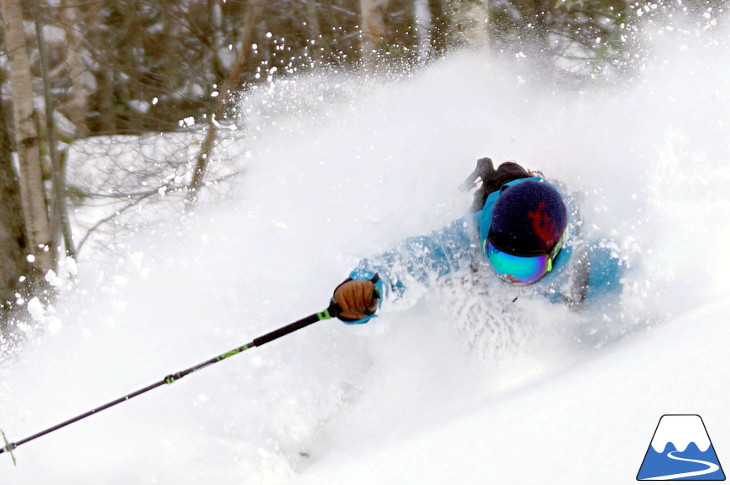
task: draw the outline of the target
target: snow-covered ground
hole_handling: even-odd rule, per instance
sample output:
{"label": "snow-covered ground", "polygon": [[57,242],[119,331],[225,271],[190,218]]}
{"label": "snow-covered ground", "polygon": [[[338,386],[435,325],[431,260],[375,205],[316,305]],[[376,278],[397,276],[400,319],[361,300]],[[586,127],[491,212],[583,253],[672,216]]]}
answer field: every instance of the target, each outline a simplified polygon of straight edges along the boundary
{"label": "snow-covered ground", "polygon": [[728,219],[730,215],[730,47],[727,33],[675,28],[654,33],[656,42],[632,85],[557,94],[512,66],[502,66],[478,53],[456,54],[403,81],[370,81],[332,74],[272,84],[246,98],[246,127],[230,155],[246,169],[233,203],[204,208],[187,221],[177,221],[129,240],[113,262],[79,261],[79,286],[40,318],[48,327],[0,370],[0,427],[15,441],[242,344],[270,330],[324,308],[333,289],[361,257],[381,251],[403,237],[435,229],[466,212],[470,197],[456,190],[479,156],[517,160],[585,192],[584,215],[592,232],[610,235],[627,262],[625,289],[619,300],[599,303],[576,313],[543,302],[519,301],[504,315],[488,302],[479,306],[495,315],[493,336],[465,331],[469,324],[453,317],[449,296],[471,305],[473,297],[438,288],[389,309],[369,325],[354,328],[329,320],[248,352],[18,448],[16,468],[7,455],[0,456],[0,484],[133,483],[192,484],[225,480],[251,483],[632,483],[662,413],[696,413],[702,415],[720,461],[730,462],[730,391],[726,374],[730,364]]}

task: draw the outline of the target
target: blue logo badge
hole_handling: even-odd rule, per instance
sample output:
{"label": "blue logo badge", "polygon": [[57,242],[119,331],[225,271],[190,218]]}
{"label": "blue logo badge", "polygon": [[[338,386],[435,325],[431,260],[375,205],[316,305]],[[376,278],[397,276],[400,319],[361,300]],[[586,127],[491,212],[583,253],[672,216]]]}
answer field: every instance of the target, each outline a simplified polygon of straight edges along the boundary
{"label": "blue logo badge", "polygon": [[693,480],[724,481],[726,478],[704,424],[702,417],[694,414],[684,415],[664,414],[660,419],[637,476],[637,480],[653,480],[657,481],[678,480]]}

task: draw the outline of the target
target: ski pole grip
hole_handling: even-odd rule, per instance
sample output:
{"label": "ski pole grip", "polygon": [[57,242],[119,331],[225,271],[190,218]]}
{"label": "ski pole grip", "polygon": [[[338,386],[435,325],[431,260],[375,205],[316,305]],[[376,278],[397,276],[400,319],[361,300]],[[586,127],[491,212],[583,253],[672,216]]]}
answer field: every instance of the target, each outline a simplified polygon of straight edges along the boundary
{"label": "ski pole grip", "polygon": [[316,322],[322,319],[318,314],[314,314],[275,330],[257,338],[252,341],[253,345],[258,347],[303,328]]}

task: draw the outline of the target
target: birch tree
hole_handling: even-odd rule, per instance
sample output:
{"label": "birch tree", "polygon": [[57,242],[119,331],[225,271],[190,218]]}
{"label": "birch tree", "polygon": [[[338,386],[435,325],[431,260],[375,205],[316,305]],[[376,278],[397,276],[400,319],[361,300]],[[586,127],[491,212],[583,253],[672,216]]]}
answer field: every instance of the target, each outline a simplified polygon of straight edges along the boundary
{"label": "birch tree", "polygon": [[38,116],[34,105],[33,84],[27,47],[27,42],[23,27],[21,0],[0,0],[7,53],[9,60],[9,64],[13,111],[15,148],[17,153],[20,176],[20,189],[26,233],[28,239],[27,250],[35,268],[44,274],[53,267],[54,253],[52,246],[52,237],[43,185],[38,130]]}
{"label": "birch tree", "polygon": [[[75,127],[74,137],[79,138],[86,137],[89,131],[86,121],[89,111],[88,101],[91,91],[86,82],[86,78],[89,74],[84,62],[82,21],[84,12],[82,7],[74,4],[69,0],[62,0],[60,13],[66,38],[66,50],[65,61],[70,83],[67,102],[61,107]],[[93,8],[89,18],[93,19],[101,4],[100,2]]]}
{"label": "birch tree", "polygon": [[430,9],[429,10],[428,0],[414,0],[413,7],[413,14],[415,25],[415,30],[417,41],[417,50],[419,63],[422,64],[428,60],[431,50],[431,33],[433,26]]}
{"label": "birch tree", "polygon": [[386,29],[384,12],[387,0],[360,0],[362,41],[361,48],[361,55],[364,62],[365,66],[371,69],[376,66],[385,41]]}

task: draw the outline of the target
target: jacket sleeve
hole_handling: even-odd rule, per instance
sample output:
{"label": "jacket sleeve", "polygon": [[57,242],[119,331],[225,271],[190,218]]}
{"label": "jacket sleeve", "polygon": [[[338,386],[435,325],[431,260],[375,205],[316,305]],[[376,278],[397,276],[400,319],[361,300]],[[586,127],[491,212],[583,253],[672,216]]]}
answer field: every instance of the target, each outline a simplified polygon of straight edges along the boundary
{"label": "jacket sleeve", "polygon": [[363,259],[351,273],[349,277],[360,280],[371,279],[376,272],[380,277],[383,284],[381,293],[386,297],[401,297],[409,285],[418,284],[429,286],[434,280],[470,265],[475,249],[475,226],[472,218],[466,217],[452,222],[444,228],[426,235],[407,238],[388,251],[375,257]]}
{"label": "jacket sleeve", "polygon": [[585,297],[586,300],[592,300],[604,295],[621,290],[622,286],[621,281],[625,268],[616,252],[612,250],[610,242],[601,240],[602,241],[595,241],[590,245],[589,252],[589,272]]}
{"label": "jacket sleeve", "polygon": [[603,239],[595,239],[573,247],[571,257],[572,261],[571,268],[555,281],[543,295],[553,303],[563,302],[576,309],[584,303],[597,300],[607,294],[619,294],[622,287],[622,280],[626,267],[623,263],[614,245],[611,241]]}

